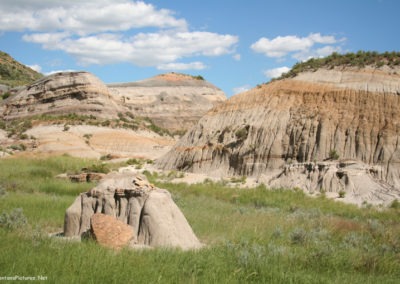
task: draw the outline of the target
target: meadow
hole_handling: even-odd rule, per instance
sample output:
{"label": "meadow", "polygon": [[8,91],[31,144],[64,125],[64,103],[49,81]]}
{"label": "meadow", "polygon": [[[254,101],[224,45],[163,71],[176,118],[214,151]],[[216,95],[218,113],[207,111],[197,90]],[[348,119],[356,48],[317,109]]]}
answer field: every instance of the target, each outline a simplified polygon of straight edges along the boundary
{"label": "meadow", "polygon": [[62,231],[65,210],[79,194],[94,186],[90,183],[80,184],[54,178],[58,174],[68,172],[79,172],[81,168],[93,165],[95,161],[63,156],[43,159],[0,159],[0,276],[45,276],[48,283],[398,283],[400,276],[400,206],[395,201],[390,208],[358,207],[329,200],[323,196],[316,198],[308,197],[300,191],[286,190],[269,190],[262,186],[251,189],[231,188],[222,183],[208,182],[196,185],[174,184],[160,181],[155,174],[147,173],[148,178],[158,186],[169,190],[188,220],[197,236],[205,244],[205,248],[195,251],[182,251],[175,249],[165,249],[123,250],[118,252],[98,246],[95,242],[90,240],[79,243],[48,237],[49,233]]}

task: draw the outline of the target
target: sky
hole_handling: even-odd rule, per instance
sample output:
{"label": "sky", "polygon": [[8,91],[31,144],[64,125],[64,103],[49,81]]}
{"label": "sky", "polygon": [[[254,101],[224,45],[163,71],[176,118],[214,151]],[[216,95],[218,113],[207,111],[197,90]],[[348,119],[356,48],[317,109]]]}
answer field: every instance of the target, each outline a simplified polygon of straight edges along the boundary
{"label": "sky", "polygon": [[400,32],[398,19],[400,1],[396,0],[206,0],[199,1],[185,0],[147,0],[143,1],[121,0],[0,0],[0,50],[6,52],[20,62],[46,75],[59,71],[74,71],[83,70],[91,72],[106,83],[127,82],[142,80],[165,72],[176,72],[202,76],[225,92],[228,97],[254,87],[286,72],[297,62],[329,55],[333,52],[344,53],[362,51],[400,51]]}

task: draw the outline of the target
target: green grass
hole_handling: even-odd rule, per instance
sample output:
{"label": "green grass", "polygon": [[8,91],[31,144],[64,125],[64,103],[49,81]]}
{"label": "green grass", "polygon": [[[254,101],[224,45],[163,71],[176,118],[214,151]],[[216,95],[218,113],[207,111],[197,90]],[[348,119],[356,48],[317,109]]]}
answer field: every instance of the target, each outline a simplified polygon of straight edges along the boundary
{"label": "green grass", "polygon": [[[78,193],[92,186],[88,184],[80,185],[54,179],[54,175],[62,172],[75,170],[94,162],[64,157],[37,160],[18,159],[0,160],[0,180],[2,185],[16,183],[15,188],[6,187],[7,194],[0,196],[0,213],[9,212],[16,208],[22,208],[29,224],[23,228],[13,230],[0,227],[0,270],[2,275],[47,276],[49,283],[397,283],[400,276],[400,208],[389,209],[359,208],[322,198],[309,198],[300,191],[278,190],[268,190],[261,186],[255,189],[230,188],[220,183],[209,183],[194,185],[162,183],[149,176],[158,186],[168,189],[188,220],[196,234],[206,246],[202,250],[185,252],[171,249],[127,250],[116,252],[100,247],[92,241],[77,243],[61,241],[56,238],[48,238],[45,234],[62,229],[65,210],[73,201]],[[46,182],[52,190],[46,190]]]}

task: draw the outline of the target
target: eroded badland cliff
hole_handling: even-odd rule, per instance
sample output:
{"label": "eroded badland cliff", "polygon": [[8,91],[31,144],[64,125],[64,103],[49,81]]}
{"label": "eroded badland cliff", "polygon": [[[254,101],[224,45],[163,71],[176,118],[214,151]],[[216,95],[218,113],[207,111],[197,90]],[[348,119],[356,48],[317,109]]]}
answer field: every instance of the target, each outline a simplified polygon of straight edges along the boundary
{"label": "eroded badland cliff", "polygon": [[259,86],[247,92],[234,96],[223,104],[210,110],[173,148],[170,152],[157,162],[164,169],[175,169],[218,176],[241,175],[252,176],[270,185],[277,187],[283,186],[300,187],[310,192],[319,191],[348,192],[365,200],[388,200],[399,196],[400,180],[400,156],[399,143],[400,121],[400,68],[396,66],[370,66],[363,67],[337,66],[302,72],[291,78],[279,80]]}
{"label": "eroded badland cliff", "polygon": [[3,121],[0,133],[0,145],[4,150],[1,155],[16,151],[12,148],[27,148],[28,152],[58,154],[68,153],[75,156],[99,158],[105,155],[120,157],[157,158],[168,151],[175,142],[174,134],[184,132],[195,124],[209,109],[227,99],[224,93],[201,77],[174,73],[160,75],[143,81],[106,86],[100,79],[87,71],[57,73],[42,78],[28,85],[11,90],[0,104],[0,110]]}

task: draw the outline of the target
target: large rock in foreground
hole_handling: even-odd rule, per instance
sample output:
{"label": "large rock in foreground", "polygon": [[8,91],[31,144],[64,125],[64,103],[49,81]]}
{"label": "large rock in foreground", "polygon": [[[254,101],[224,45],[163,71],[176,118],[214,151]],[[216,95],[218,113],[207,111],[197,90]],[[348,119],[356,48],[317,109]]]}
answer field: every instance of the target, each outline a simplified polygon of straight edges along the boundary
{"label": "large rock in foreground", "polygon": [[136,245],[144,245],[154,247],[176,247],[184,249],[193,249],[200,248],[201,244],[193,232],[185,217],[173,201],[169,192],[163,189],[156,188],[150,184],[143,178],[131,174],[119,173],[113,173],[104,178],[99,185],[89,191],[78,196],[74,202],[67,210],[65,215],[64,230],[65,237],[80,236],[86,233],[91,229],[92,216],[97,213],[102,213],[116,218],[122,222],[132,227],[133,235],[132,243]]}

